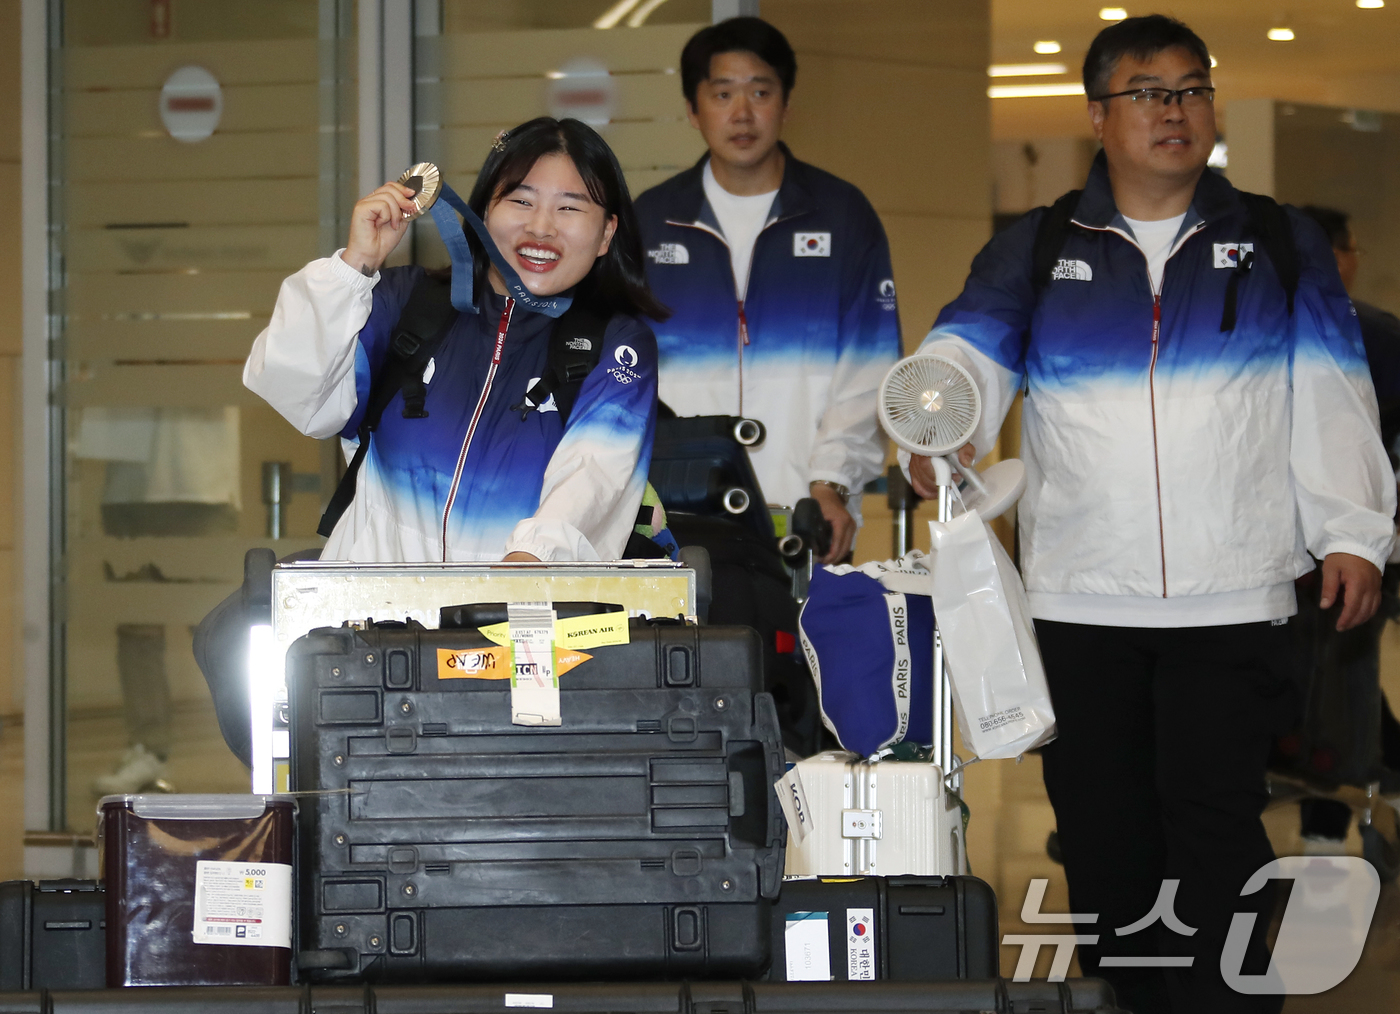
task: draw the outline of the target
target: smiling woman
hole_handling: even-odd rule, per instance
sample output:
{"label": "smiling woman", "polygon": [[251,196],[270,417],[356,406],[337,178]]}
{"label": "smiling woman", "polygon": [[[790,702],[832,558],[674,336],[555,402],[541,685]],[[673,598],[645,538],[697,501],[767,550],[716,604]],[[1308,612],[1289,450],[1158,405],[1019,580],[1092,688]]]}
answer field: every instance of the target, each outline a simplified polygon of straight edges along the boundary
{"label": "smiling woman", "polygon": [[[322,558],[372,562],[618,559],[629,546],[645,487],[656,409],[656,344],[641,315],[663,320],[667,313],[646,287],[633,207],[617,160],[602,138],[580,121],[538,118],[497,137],[467,204],[485,223],[485,237],[465,229],[472,255],[472,300],[462,296],[448,310],[444,284],[417,267],[380,269],[418,211],[408,187],[389,182],[355,204],[346,249],[308,265],[283,283],[271,324],[255,342],[243,381],[305,434],[365,443],[353,498],[331,530]],[[564,368],[556,350],[562,340],[575,356]],[[377,422],[365,420],[371,405],[384,410]],[[447,313],[424,312],[435,300]],[[532,305],[529,296],[561,297]],[[431,351],[414,359],[421,339]]]}
{"label": "smiling woman", "polygon": [[[635,216],[621,171],[610,148],[593,129],[576,120],[540,117],[502,134],[483,165],[467,204],[484,219],[491,237],[532,294],[543,296],[561,293],[581,284],[577,300],[597,304],[598,309],[664,320],[668,313],[653,297],[645,281]],[[473,250],[478,292],[484,281],[504,296],[503,280],[474,233],[466,232]]]}

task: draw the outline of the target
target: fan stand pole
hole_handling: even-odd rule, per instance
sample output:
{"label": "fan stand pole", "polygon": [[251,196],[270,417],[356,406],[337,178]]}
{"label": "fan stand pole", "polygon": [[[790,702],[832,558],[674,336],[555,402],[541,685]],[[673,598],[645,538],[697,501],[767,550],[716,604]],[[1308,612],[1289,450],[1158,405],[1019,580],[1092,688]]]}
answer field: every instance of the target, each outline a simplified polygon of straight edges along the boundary
{"label": "fan stand pole", "polygon": [[[953,750],[953,708],[950,681],[945,659],[941,634],[935,619],[933,657],[933,757],[946,779],[952,769],[955,760]],[[947,460],[940,456],[933,456],[931,460],[938,490],[937,520],[943,524],[951,519],[952,473]],[[961,775],[949,786],[960,790]]]}

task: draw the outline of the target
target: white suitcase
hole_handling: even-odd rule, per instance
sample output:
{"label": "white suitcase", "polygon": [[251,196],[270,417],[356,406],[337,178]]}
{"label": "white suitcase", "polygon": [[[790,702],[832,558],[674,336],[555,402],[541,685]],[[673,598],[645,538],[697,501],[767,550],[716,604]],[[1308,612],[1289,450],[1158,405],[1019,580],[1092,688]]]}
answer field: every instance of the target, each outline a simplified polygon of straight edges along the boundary
{"label": "white suitcase", "polygon": [[777,785],[790,826],[784,875],[831,877],[854,876],[947,876],[967,873],[961,802],[946,788],[941,768],[926,762],[886,760],[872,762],[845,751],[831,751],[797,762]]}

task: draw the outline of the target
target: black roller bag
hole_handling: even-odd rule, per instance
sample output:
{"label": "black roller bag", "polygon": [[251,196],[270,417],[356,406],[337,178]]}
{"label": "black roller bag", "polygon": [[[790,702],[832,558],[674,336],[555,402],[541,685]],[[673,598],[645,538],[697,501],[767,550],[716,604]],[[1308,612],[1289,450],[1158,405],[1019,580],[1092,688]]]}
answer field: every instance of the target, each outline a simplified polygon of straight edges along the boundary
{"label": "black roller bag", "polygon": [[100,989],[106,985],[105,948],[105,894],[102,884],[93,880],[66,880],[34,881],[19,880],[0,883],[0,990],[77,989]]}
{"label": "black roller bag", "polygon": [[649,477],[668,513],[675,512],[712,516],[731,517],[768,542],[775,542],[773,523],[746,449],[763,441],[763,428],[757,421],[727,416],[676,417],[658,413]]}
{"label": "black roller bag", "polygon": [[972,876],[944,877],[876,877],[786,880],[774,910],[771,981],[786,981],[788,974],[787,931],[790,921],[814,917],[827,927],[829,970],[832,981],[873,980],[922,981],[995,978],[999,970],[999,933],[995,893],[988,884]]}
{"label": "black roller bag", "polygon": [[439,678],[437,658],[492,645],[477,629],[426,629],[413,622],[315,630],[293,644],[288,655],[294,789],[303,793],[298,839],[297,962],[302,980],[441,981],[757,977],[768,966],[771,902],[780,888],[784,826],[771,785],[785,770],[773,700],[762,688],[761,649],[752,629],[631,620],[628,644],[585,649],[590,658],[560,676],[560,728],[512,726],[508,679]]}
{"label": "black roller bag", "polygon": [[121,1011],[161,1014],[304,1014],[333,1011],[337,1014],[513,1014],[522,1008],[550,1009],[565,1014],[1121,1014],[1110,986],[1098,979],[1072,979],[1059,983],[1036,981],[1020,983],[991,979],[938,983],[746,983],[736,982],[548,984],[533,981],[515,985],[336,987],[169,987],[76,992],[0,993],[0,1010],[7,1014],[112,1014]]}

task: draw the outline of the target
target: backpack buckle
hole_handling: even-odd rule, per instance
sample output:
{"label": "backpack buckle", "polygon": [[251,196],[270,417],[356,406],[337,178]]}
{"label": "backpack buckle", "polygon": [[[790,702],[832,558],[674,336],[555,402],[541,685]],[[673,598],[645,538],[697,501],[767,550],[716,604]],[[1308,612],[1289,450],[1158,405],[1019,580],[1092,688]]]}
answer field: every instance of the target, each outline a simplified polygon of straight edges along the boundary
{"label": "backpack buckle", "polygon": [[411,332],[404,330],[400,330],[394,335],[391,345],[393,353],[404,360],[411,359],[423,345],[423,340]]}

